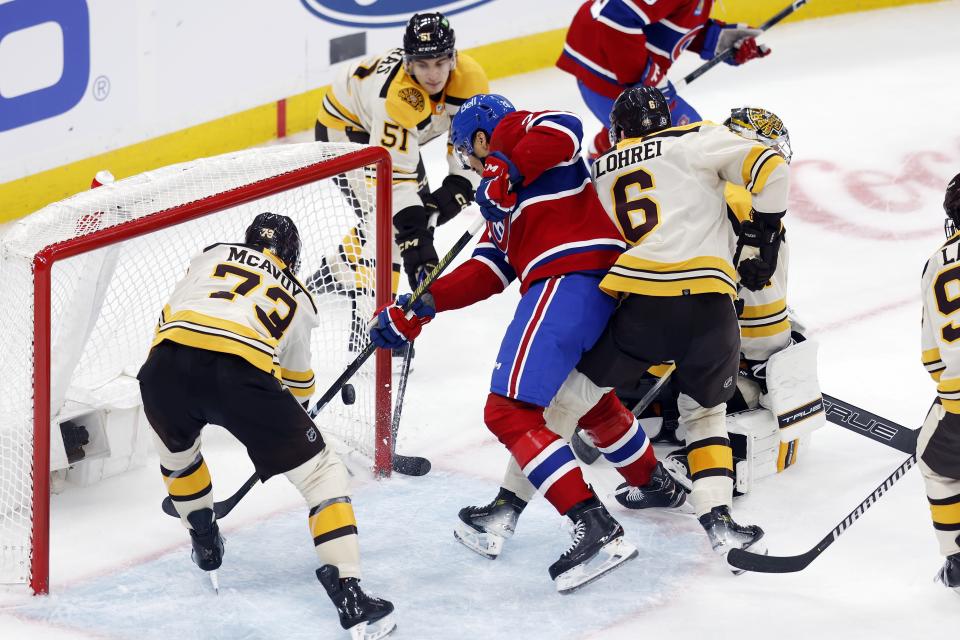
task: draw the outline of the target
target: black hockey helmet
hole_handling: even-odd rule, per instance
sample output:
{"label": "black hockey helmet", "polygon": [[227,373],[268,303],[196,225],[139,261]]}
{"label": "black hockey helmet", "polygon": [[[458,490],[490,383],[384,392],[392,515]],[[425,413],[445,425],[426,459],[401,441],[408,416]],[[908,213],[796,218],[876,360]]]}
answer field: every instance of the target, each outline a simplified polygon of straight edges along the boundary
{"label": "black hockey helmet", "polygon": [[731,109],[731,115],[722,123],[732,131],[748,139],[757,141],[781,154],[789,165],[792,158],[792,150],[788,131],[781,119],[775,114],[765,109],[754,107],[741,107]]}
{"label": "black hockey helmet", "polygon": [[947,217],[945,224],[945,232],[948,238],[953,236],[960,225],[960,174],[957,174],[949,183],[946,189],[943,206]]}
{"label": "black hockey helmet", "polygon": [[261,250],[268,249],[284,262],[292,273],[296,273],[299,267],[301,244],[298,230],[292,219],[286,216],[269,212],[265,212],[257,215],[246,230],[245,237],[245,244]]}
{"label": "black hockey helmet", "polygon": [[646,86],[636,86],[626,90],[617,97],[611,110],[609,135],[611,143],[615,146],[621,139],[647,135],[671,127],[672,120],[668,104],[663,94],[657,88]]}
{"label": "black hockey helmet", "polygon": [[403,39],[404,62],[409,62],[413,60],[449,57],[453,57],[455,50],[455,33],[446,17],[439,13],[419,13],[412,16],[407,24]]}

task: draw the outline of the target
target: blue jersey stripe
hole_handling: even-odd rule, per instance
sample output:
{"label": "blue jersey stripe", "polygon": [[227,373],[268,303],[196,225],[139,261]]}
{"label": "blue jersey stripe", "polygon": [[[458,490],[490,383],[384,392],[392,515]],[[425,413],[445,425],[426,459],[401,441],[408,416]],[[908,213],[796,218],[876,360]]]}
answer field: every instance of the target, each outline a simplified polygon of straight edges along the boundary
{"label": "blue jersey stripe", "polygon": [[603,7],[599,14],[601,16],[612,22],[629,29],[635,29],[645,27],[648,23],[639,13],[629,6],[622,0],[609,0]]}

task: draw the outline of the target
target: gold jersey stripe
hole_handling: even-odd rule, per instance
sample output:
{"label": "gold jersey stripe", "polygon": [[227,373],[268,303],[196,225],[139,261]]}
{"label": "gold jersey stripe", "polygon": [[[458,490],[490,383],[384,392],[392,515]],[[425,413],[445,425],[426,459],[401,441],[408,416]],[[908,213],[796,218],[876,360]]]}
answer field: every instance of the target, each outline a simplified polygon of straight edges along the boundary
{"label": "gold jersey stripe", "polygon": [[159,330],[151,346],[155,346],[164,340],[168,340],[191,347],[235,355],[241,357],[257,368],[276,377],[277,369],[273,356],[250,346],[243,342],[224,336],[207,334],[200,331],[181,327]]}
{"label": "gold jersey stripe", "polygon": [[932,364],[941,361],[941,356],[939,348],[935,348],[931,349],[922,351],[922,361],[924,365]]}
{"label": "gold jersey stripe", "polygon": [[791,326],[788,318],[774,324],[756,327],[751,327],[741,326],[741,336],[745,338],[758,338],[769,337],[790,330]]}
{"label": "gold jersey stripe", "polygon": [[332,531],[346,527],[352,527],[356,528],[357,524],[351,502],[336,502],[331,504],[309,518],[309,524],[311,533],[314,538],[319,538]]}
{"label": "gold jersey stripe", "polygon": [[693,449],[688,454],[688,461],[691,474],[692,475],[708,469],[720,468],[721,469],[733,470],[733,458],[732,449],[726,445],[710,445]]}
{"label": "gold jersey stripe", "polygon": [[281,368],[281,376],[284,380],[288,380],[294,382],[300,382],[304,383],[309,382],[314,379],[314,372],[310,369],[303,371],[297,371]]}
{"label": "gold jersey stripe", "polygon": [[938,387],[938,393],[943,394],[951,394],[960,393],[960,378],[945,378],[940,380]]}
{"label": "gold jersey stripe", "polygon": [[746,185],[750,184],[753,166],[761,156],[767,149],[765,146],[758,144],[751,149],[744,160],[741,169],[741,176],[743,184]]}
{"label": "gold jersey stripe", "polygon": [[265,336],[249,326],[197,312],[188,310],[183,310],[171,315],[169,306],[165,306],[163,316],[163,323],[167,324],[181,321],[229,332],[259,343],[266,350],[272,350],[276,348],[278,342],[276,338]]}
{"label": "gold jersey stripe", "polygon": [[188,496],[199,493],[211,486],[211,476],[204,461],[196,471],[188,475],[176,477],[164,477],[163,479],[169,494],[177,497]]}
{"label": "gold jersey stripe", "polygon": [[707,293],[720,293],[735,296],[735,288],[719,278],[707,277],[700,277],[692,279],[669,281],[655,281],[643,280],[609,273],[601,282],[600,287],[604,292],[615,297],[619,293],[632,293],[644,295],[665,297]]}
{"label": "gold jersey stripe", "polygon": [[762,164],[755,180],[751,185],[750,192],[756,194],[763,190],[768,179],[775,169],[785,163],[783,157],[775,153],[772,157],[768,157],[761,160]]}
{"label": "gold jersey stripe", "polygon": [[740,319],[757,319],[772,316],[786,311],[786,306],[785,298],[781,298],[771,303],[753,306],[744,306]]}
{"label": "gold jersey stripe", "polygon": [[945,410],[949,413],[956,414],[960,414],[960,400],[948,400],[941,398],[941,403]]}

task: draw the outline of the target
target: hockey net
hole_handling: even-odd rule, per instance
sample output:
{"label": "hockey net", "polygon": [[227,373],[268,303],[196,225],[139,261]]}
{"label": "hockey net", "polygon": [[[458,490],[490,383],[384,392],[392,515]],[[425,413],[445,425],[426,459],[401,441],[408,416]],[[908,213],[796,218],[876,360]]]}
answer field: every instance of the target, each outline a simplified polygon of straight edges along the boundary
{"label": "hockey net", "polygon": [[[56,202],[12,225],[3,238],[0,272],[6,294],[0,313],[4,334],[0,356],[0,562],[0,583],[29,582],[36,593],[47,592],[51,447],[60,443],[61,423],[76,415],[108,420],[113,413],[134,411],[143,420],[136,375],[147,354],[159,313],[191,257],[217,242],[242,242],[246,228],[255,215],[266,210],[291,216],[299,228],[302,244],[300,279],[314,290],[321,324],[312,334],[312,354],[318,397],[366,345],[366,322],[391,296],[390,163],[382,149],[346,144],[312,143],[261,148],[183,163],[145,173]],[[357,400],[349,407],[336,396],[317,418],[320,429],[374,460],[378,470],[387,474],[390,466],[390,356],[381,351],[352,378]]]}

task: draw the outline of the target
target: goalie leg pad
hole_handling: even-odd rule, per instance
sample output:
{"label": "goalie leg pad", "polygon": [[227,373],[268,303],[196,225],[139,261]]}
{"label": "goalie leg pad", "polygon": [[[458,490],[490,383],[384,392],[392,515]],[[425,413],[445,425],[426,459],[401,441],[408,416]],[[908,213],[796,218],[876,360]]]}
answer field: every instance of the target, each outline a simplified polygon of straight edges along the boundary
{"label": "goalie leg pad", "polygon": [[756,481],[777,473],[781,446],[779,430],[777,423],[771,412],[763,408],[759,408],[730,415],[725,419],[736,463],[736,492],[747,494]]}
{"label": "goalie leg pad", "polygon": [[486,403],[484,415],[487,426],[510,451],[524,474],[542,495],[563,515],[575,504],[592,498],[594,494],[585,484],[581,470],[569,445],[546,426],[543,415],[544,408],[491,393]]}
{"label": "goalie leg pad", "polygon": [[769,408],[776,417],[780,430],[781,441],[787,443],[809,434],[826,422],[817,373],[817,342],[809,339],[798,343],[794,343],[774,354],[768,359],[766,369],[766,382],[768,393],[761,400],[761,404]]}
{"label": "goalie leg pad", "polygon": [[622,404],[613,391],[608,391],[597,404],[581,418],[580,425],[589,435],[597,447],[608,461],[613,464],[629,484],[636,487],[645,486],[649,481],[657,462],[653,448],[642,427],[630,411]]}

